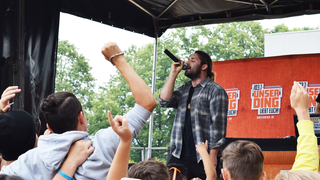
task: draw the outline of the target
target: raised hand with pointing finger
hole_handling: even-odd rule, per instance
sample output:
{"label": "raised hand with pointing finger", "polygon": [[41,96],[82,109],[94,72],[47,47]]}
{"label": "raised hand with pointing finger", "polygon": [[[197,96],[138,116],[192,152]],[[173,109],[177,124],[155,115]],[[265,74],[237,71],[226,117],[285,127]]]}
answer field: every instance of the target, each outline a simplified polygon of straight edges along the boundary
{"label": "raised hand with pointing finger", "polygon": [[109,122],[112,128],[119,136],[121,140],[125,142],[132,141],[132,133],[129,127],[127,119],[125,116],[118,116],[118,115],[113,118],[110,111],[108,111],[108,116]]}
{"label": "raised hand with pointing finger", "polygon": [[132,139],[132,134],[128,124],[127,119],[125,116],[120,116],[116,115],[114,119],[113,118],[110,111],[108,111],[108,118],[111,126],[114,131],[118,134],[120,138],[120,142],[118,147],[116,153],[109,171],[108,175],[106,179],[109,180],[119,180],[124,177],[126,176],[128,167],[129,158]]}

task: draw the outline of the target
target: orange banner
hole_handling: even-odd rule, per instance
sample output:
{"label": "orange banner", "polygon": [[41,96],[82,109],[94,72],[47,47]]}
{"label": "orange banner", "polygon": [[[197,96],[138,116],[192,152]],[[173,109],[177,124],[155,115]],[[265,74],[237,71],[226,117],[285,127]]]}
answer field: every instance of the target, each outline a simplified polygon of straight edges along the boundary
{"label": "orange banner", "polygon": [[216,82],[226,89],[229,99],[228,123],[227,128],[227,137],[244,138],[282,138],[288,136],[295,136],[293,116],[295,113],[290,104],[290,94],[293,81],[298,81],[306,87],[312,101],[309,111],[311,112],[315,106],[315,99],[320,91],[320,54],[311,54],[309,55],[295,55],[275,57],[246,59],[234,60],[218,62],[214,62],[213,71],[217,72]]}

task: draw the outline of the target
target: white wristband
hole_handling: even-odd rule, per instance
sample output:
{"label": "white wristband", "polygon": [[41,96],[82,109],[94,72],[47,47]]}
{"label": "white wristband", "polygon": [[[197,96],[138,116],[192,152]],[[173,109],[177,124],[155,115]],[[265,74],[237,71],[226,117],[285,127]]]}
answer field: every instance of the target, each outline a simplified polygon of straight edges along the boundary
{"label": "white wristband", "polygon": [[116,65],[112,62],[112,58],[122,55],[124,55],[124,53],[122,52],[120,53],[119,53],[112,55],[109,59],[109,61],[113,64],[111,65]]}

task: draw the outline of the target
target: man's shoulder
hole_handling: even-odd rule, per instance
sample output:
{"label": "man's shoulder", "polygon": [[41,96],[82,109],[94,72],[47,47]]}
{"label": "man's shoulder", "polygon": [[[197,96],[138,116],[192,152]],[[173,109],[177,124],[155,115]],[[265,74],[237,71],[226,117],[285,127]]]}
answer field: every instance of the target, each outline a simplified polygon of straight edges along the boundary
{"label": "man's shoulder", "polygon": [[207,87],[211,87],[218,90],[220,89],[224,90],[224,89],[221,85],[214,81],[210,80],[209,80],[206,85]]}

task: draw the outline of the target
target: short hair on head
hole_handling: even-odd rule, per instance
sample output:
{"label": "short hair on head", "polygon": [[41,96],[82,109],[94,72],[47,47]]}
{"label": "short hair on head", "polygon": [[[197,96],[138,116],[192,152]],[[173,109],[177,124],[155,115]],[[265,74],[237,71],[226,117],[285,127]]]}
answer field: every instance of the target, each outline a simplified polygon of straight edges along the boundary
{"label": "short hair on head", "polygon": [[320,178],[320,174],[317,172],[312,171],[308,170],[297,170],[293,171],[280,173],[276,176],[274,180],[319,180]]}
{"label": "short hair on head", "polygon": [[132,178],[137,178],[143,180],[168,180],[170,179],[168,169],[165,165],[164,163],[157,161],[153,159],[149,159],[149,160],[140,162],[135,164],[128,170],[127,177]]}
{"label": "short hair on head", "polygon": [[223,168],[228,170],[228,171],[232,180],[259,180],[263,172],[264,156],[260,147],[256,144],[254,142],[241,140],[238,140],[231,143],[224,149],[222,157],[223,163]]}
{"label": "short hair on head", "polygon": [[208,65],[207,70],[207,77],[211,78],[214,82],[215,74],[216,73],[212,72],[213,65],[211,57],[205,52],[203,51],[197,50],[196,52],[195,50],[195,55],[196,53],[201,61],[201,65],[206,64]]}
{"label": "short hair on head", "polygon": [[73,93],[67,92],[60,92],[49,95],[47,98],[45,98],[41,101],[40,108],[41,111],[44,115],[46,121],[54,133],[58,133],[59,134],[69,131],[75,130],[77,129],[78,121],[78,116],[81,111],[82,111],[82,107],[80,102]]}

